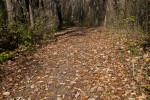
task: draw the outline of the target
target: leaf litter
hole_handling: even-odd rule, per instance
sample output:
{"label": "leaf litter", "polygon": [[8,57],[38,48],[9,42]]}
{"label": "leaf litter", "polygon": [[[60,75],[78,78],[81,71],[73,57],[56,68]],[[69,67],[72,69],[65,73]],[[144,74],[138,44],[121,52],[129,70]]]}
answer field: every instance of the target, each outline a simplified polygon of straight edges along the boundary
{"label": "leaf litter", "polygon": [[[111,45],[111,41],[109,40],[109,36],[104,34],[103,30],[99,28],[87,28],[89,29],[83,28],[76,27],[70,28],[57,33],[56,35],[61,34],[68,32],[69,34],[58,36],[56,42],[47,44],[40,48],[35,51],[31,52],[25,56],[21,56],[13,61],[9,61],[2,65],[1,66],[2,71],[4,72],[2,76],[2,81],[0,85],[0,100],[11,100],[19,98],[19,100],[33,100],[37,99],[46,100],[97,100],[101,99],[104,100],[108,99],[121,100],[127,100],[146,99],[147,95],[144,93],[139,93],[136,83],[133,79],[132,75],[130,74],[130,70],[129,65],[125,63],[120,60],[120,56],[116,48]],[[145,62],[146,64],[149,60],[145,54]],[[82,35],[75,35],[77,34],[84,34]],[[70,32],[74,30],[74,32]]]}

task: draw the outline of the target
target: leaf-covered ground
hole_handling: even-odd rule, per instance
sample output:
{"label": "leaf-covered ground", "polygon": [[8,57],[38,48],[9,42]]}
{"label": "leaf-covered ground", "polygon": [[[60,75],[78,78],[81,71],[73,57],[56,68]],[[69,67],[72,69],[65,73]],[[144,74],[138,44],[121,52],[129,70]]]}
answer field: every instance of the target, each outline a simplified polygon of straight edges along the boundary
{"label": "leaf-covered ground", "polygon": [[128,61],[122,61],[120,53],[118,51],[118,47],[112,45],[112,42],[109,36],[105,34],[102,29],[96,28],[81,28],[76,27],[72,28],[69,28],[60,32],[56,33],[57,41],[44,45],[40,48],[35,51],[30,52],[27,56],[20,56],[13,61],[9,61],[2,65],[1,66],[1,71],[0,96],[0,100],[145,100],[147,96],[145,93],[140,93],[138,87],[136,83],[133,79],[131,72],[131,66],[129,66]]}

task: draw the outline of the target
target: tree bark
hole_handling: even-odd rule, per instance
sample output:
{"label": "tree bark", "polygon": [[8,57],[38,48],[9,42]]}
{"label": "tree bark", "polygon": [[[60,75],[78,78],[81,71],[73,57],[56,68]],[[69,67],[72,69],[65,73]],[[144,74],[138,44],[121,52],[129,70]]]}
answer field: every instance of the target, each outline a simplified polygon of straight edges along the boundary
{"label": "tree bark", "polygon": [[6,7],[7,11],[8,21],[10,23],[14,22],[13,16],[14,18],[14,14],[13,7],[14,9],[12,2],[12,0],[6,0]]}
{"label": "tree bark", "polygon": [[44,6],[43,8],[44,4],[43,6],[43,0],[39,0],[39,8],[44,10]]}
{"label": "tree bark", "polygon": [[31,28],[35,27],[34,26],[34,22],[32,9],[32,4],[31,0],[29,0],[29,10],[30,20]]}
{"label": "tree bark", "polygon": [[58,16],[59,24],[58,28],[61,29],[62,27],[62,21],[63,23],[62,16],[61,12],[62,14],[61,10],[61,6],[59,0],[54,0],[54,1],[56,4],[57,16]]}

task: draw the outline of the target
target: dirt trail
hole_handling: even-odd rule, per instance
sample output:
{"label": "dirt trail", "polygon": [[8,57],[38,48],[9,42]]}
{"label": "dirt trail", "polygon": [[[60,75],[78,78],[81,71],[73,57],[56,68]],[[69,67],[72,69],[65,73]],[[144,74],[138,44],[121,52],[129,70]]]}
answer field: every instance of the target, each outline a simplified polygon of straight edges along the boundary
{"label": "dirt trail", "polygon": [[5,64],[0,66],[6,71],[2,74],[6,75],[1,84],[0,99],[9,100],[135,100],[139,96],[137,92],[136,83],[132,79],[131,75],[129,73],[129,66],[122,62],[121,61],[118,56],[117,50],[112,46],[108,36],[100,29],[96,28],[79,28],[75,27],[73,28],[69,28],[60,32],[56,33],[57,37],[57,41],[46,45],[33,52],[29,55],[20,57],[15,61],[10,61]]}

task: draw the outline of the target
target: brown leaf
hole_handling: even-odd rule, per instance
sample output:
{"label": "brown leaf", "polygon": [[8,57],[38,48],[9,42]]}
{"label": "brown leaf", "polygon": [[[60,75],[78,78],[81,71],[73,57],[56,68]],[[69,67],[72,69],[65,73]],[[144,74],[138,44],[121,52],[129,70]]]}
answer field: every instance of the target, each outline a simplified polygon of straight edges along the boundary
{"label": "brown leaf", "polygon": [[123,93],[122,93],[120,90],[117,94],[121,97]]}
{"label": "brown leaf", "polygon": [[150,58],[148,58],[146,59],[145,60],[146,63],[150,62]]}

